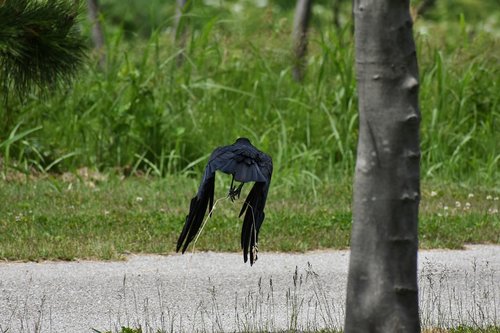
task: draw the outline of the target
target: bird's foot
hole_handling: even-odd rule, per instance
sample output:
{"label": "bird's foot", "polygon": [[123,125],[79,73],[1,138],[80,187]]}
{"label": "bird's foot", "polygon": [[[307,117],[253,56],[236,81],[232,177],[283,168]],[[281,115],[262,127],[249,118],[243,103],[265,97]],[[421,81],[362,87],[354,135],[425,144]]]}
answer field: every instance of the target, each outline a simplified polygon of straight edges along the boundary
{"label": "bird's foot", "polygon": [[233,203],[240,195],[240,191],[235,187],[231,188],[230,189],[228,195],[228,196]]}
{"label": "bird's foot", "polygon": [[254,264],[257,260],[258,258],[258,244],[255,244],[255,245],[251,247],[251,255],[254,259],[253,260]]}
{"label": "bird's foot", "polygon": [[230,201],[234,202],[234,200],[241,198],[240,197],[241,191],[243,186],[243,183],[236,187],[231,186],[229,190],[228,197],[232,200]]}

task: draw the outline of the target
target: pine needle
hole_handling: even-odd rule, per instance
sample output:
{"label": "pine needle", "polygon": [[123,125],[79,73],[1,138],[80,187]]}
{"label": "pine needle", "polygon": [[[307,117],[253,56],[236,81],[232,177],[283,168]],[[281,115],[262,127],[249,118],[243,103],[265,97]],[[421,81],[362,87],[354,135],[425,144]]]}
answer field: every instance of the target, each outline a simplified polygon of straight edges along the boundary
{"label": "pine needle", "polygon": [[78,30],[76,25],[79,8],[74,2],[61,0],[45,1],[21,0],[5,0],[0,5],[0,92],[6,99],[8,91],[13,91],[21,98],[35,88],[43,94],[63,83],[67,83],[75,76],[85,57],[85,40]]}

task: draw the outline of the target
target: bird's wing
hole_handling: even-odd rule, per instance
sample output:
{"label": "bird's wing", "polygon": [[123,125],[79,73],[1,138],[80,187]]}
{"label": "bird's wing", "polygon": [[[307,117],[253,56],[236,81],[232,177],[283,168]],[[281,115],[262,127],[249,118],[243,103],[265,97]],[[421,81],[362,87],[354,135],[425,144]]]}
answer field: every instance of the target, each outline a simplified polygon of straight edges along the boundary
{"label": "bird's wing", "polygon": [[234,144],[229,146],[221,147],[215,150],[210,159],[209,164],[211,173],[217,170],[234,175],[235,180],[242,182],[266,182],[266,177],[261,170],[262,168],[257,161],[257,158],[264,153],[262,153],[252,146],[238,144]]}
{"label": "bird's wing", "polygon": [[252,266],[256,259],[256,245],[258,242],[258,237],[259,231],[265,217],[264,210],[272,175],[272,159],[267,155],[263,153],[260,153],[261,162],[259,167],[265,179],[263,182],[257,181],[252,188],[243,205],[239,215],[241,217],[245,213],[241,237],[241,246],[243,250],[244,262],[247,262],[249,255],[250,257],[250,263]]}
{"label": "bird's wing", "polygon": [[191,241],[195,238],[201,227],[208,207],[209,208],[210,215],[213,207],[215,182],[215,171],[211,162],[213,161],[220,152],[221,148],[217,148],[212,154],[208,163],[205,169],[204,175],[200,184],[197,195],[191,199],[189,214],[186,216],[186,220],[182,231],[178,240],[176,249],[177,253],[182,247],[182,253],[184,253]]}
{"label": "bird's wing", "polygon": [[192,198],[190,205],[190,209],[183,228],[178,240],[176,249],[177,253],[182,247],[182,253],[184,253],[192,240],[195,238],[201,227],[204,220],[205,214],[208,207],[210,216],[213,207],[214,199],[215,177],[215,172],[218,170],[224,171],[236,169],[237,163],[232,146],[223,146],[215,149],[212,153],[205,169],[203,177],[196,196]]}

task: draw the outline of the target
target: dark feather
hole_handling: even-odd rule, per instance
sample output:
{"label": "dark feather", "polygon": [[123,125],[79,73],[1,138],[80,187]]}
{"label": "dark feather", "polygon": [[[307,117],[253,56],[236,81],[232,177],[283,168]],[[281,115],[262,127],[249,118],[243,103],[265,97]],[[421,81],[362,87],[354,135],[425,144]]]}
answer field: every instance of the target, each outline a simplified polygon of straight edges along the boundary
{"label": "dark feather", "polygon": [[213,203],[215,180],[214,176],[205,181],[202,190],[191,200],[190,211],[186,218],[185,224],[178,240],[176,250],[178,252],[182,246],[182,254],[186,251],[189,244],[194,239],[200,228],[203,222],[205,214],[210,202],[210,210],[212,209]]}
{"label": "dark feather", "polygon": [[256,182],[252,188],[245,201],[239,214],[240,218],[245,212],[242,229],[241,240],[241,245],[243,252],[244,262],[247,262],[249,256],[250,258],[250,264],[253,265],[257,258],[257,248],[259,232],[264,219],[265,218],[264,209],[267,196],[268,187],[268,183]]}
{"label": "dark feather", "polygon": [[[241,243],[245,263],[250,257],[250,264],[253,265],[257,258],[257,247],[259,231],[265,217],[264,210],[272,174],[272,161],[270,157],[253,146],[248,139],[240,138],[232,145],[216,148],[211,155],[205,170],[197,195],[191,201],[189,213],[186,217],[185,224],[177,243],[177,252],[182,248],[182,254],[197,235],[203,223],[207,208],[210,216],[214,202],[215,173],[217,170],[232,175],[236,181],[243,183],[250,182],[255,182],[243,205],[239,215],[241,217],[245,213],[242,226]],[[238,190],[230,195],[234,198],[239,192],[241,185]]]}

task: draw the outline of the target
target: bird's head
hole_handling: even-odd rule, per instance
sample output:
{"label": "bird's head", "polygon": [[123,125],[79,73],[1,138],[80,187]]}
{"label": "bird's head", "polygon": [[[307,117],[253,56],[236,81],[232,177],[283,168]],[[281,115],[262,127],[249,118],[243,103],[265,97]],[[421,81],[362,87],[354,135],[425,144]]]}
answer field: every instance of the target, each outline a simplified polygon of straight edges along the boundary
{"label": "bird's head", "polygon": [[237,139],[236,142],[237,143],[246,143],[251,144],[251,143],[249,139],[244,137],[241,137]]}

